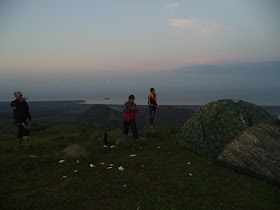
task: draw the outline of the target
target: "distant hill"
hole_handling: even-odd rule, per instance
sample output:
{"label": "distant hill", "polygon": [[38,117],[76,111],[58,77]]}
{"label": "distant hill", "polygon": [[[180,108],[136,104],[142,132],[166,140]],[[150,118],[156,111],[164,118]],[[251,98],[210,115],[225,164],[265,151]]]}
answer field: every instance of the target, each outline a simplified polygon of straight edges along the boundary
{"label": "distant hill", "polygon": [[[122,128],[122,105],[109,105],[111,106],[103,105],[94,105],[80,115],[77,120],[80,124],[90,126],[94,126],[94,125],[112,129],[118,128]],[[177,108],[174,106],[161,106],[157,109],[155,121],[156,126],[161,126],[179,127],[183,125],[194,112],[193,110],[185,108]],[[138,106],[139,110],[136,121],[138,128],[141,128],[149,125],[149,113],[148,106]]]}
{"label": "distant hill", "polygon": [[91,107],[86,111],[84,112],[77,118],[78,123],[88,126],[98,126],[111,129],[114,128],[120,128],[122,124],[122,113],[111,108],[105,105],[95,105]]}

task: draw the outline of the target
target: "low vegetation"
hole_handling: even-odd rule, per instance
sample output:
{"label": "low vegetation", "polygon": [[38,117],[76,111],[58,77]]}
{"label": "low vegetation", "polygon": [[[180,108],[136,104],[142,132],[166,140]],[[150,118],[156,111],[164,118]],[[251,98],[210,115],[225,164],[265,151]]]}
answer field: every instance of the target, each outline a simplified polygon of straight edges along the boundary
{"label": "low vegetation", "polygon": [[[58,124],[47,129],[32,132],[31,147],[16,149],[15,133],[9,132],[0,132],[0,170],[1,175],[0,184],[0,208],[5,209],[147,209],[280,209],[279,201],[280,193],[280,188],[218,166],[212,162],[176,144],[175,139],[176,129],[160,129],[155,132],[150,132],[146,130],[141,131],[140,135],[141,139],[134,146],[124,146],[116,148],[110,148],[122,134],[119,130],[109,131],[109,146],[105,147],[96,141],[101,133],[94,129],[86,128],[71,124]],[[64,158],[62,150],[72,144],[80,144],[86,147],[89,154],[87,158]],[[118,170],[121,165],[125,170]]]}

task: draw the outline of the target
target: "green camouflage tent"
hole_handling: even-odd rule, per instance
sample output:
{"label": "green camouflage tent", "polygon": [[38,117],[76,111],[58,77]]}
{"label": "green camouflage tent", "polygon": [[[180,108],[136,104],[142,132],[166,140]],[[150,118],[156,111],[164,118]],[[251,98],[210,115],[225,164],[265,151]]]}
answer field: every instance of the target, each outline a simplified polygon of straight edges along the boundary
{"label": "green camouflage tent", "polygon": [[252,126],[252,127],[245,130],[242,134],[238,136],[227,144],[224,149],[221,155],[217,158],[218,160],[228,164],[229,167],[237,168],[241,172],[255,176],[261,175],[263,178],[280,183],[280,124],[279,120],[274,120],[276,121],[267,122]]}
{"label": "green camouflage tent", "polygon": [[269,114],[261,108],[253,104],[244,101],[224,100],[218,100],[220,101],[211,102],[199,109],[183,126],[176,136],[179,143],[188,148],[206,157],[213,158],[217,158],[221,153],[225,145],[239,134],[249,127],[270,118]]}

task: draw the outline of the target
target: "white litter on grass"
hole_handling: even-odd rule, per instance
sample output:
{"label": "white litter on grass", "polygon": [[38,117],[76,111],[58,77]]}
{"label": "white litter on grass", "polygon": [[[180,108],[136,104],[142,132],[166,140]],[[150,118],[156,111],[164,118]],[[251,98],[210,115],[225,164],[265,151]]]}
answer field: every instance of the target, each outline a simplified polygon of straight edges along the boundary
{"label": "white litter on grass", "polygon": [[131,154],[130,157],[136,157],[136,154]]}
{"label": "white litter on grass", "polygon": [[108,169],[112,169],[114,167],[108,167]]}
{"label": "white litter on grass", "polygon": [[74,173],[77,173],[78,171],[79,170],[74,170]]}
{"label": "white litter on grass", "polygon": [[190,165],[192,163],[188,162],[187,165]]}
{"label": "white litter on grass", "polygon": [[113,167],[115,165],[113,164],[109,164],[109,166]]}
{"label": "white litter on grass", "polygon": [[92,168],[97,167],[93,164],[88,165]]}
{"label": "white litter on grass", "polygon": [[126,187],[128,185],[124,184],[123,186]]}
{"label": "white litter on grass", "polygon": [[61,177],[64,178],[64,179],[68,177],[66,176]]}
{"label": "white litter on grass", "polygon": [[34,155],[29,155],[29,157],[36,158],[38,157]]}
{"label": "white litter on grass", "polygon": [[116,148],[116,146],[112,145],[111,148]]}
{"label": "white litter on grass", "polygon": [[103,145],[104,149],[105,148],[109,147],[107,145]]}
{"label": "white litter on grass", "polygon": [[102,165],[106,164],[104,162],[100,162],[101,166]]}
{"label": "white litter on grass", "polygon": [[123,171],[125,169],[121,166],[117,168],[119,169],[117,170]]}
{"label": "white litter on grass", "polygon": [[189,176],[192,176],[192,173],[189,173]]}
{"label": "white litter on grass", "polygon": [[76,163],[79,164],[79,160],[77,160]]}
{"label": "white litter on grass", "polygon": [[158,146],[157,149],[160,149],[160,146]]}
{"label": "white litter on grass", "polygon": [[64,163],[66,161],[64,160],[60,160],[59,163]]}

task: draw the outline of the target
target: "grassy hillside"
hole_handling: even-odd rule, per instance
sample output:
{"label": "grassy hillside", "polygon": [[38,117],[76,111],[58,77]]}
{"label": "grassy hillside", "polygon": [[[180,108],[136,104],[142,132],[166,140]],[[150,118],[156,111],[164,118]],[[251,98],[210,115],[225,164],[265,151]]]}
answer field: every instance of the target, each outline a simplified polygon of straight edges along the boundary
{"label": "grassy hillside", "polygon": [[[71,124],[59,124],[42,131],[32,133],[32,147],[15,150],[16,142],[12,133],[6,132],[0,132],[0,170],[1,175],[0,184],[0,209],[7,209],[149,209],[280,209],[279,199],[280,193],[279,188],[215,165],[207,160],[190,151],[180,147],[175,142],[175,136],[176,130],[162,129],[153,134],[142,129],[140,137],[147,139],[141,139],[134,147],[106,148],[96,142],[99,131],[81,127]],[[61,152],[65,147],[74,143],[78,143],[85,146],[90,154],[87,159],[79,159],[79,163],[76,162],[78,158],[64,158]],[[112,145],[121,135],[121,131],[116,130],[109,133],[109,141]],[[119,165],[124,167],[123,171],[118,170]],[[65,163],[59,163],[60,159],[65,159]],[[91,168],[89,164],[93,164],[97,167]],[[109,164],[115,164],[109,169]],[[136,157],[129,156],[136,153]]]}

